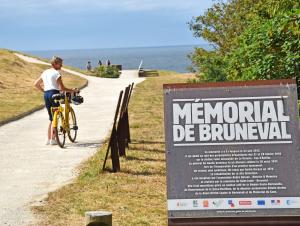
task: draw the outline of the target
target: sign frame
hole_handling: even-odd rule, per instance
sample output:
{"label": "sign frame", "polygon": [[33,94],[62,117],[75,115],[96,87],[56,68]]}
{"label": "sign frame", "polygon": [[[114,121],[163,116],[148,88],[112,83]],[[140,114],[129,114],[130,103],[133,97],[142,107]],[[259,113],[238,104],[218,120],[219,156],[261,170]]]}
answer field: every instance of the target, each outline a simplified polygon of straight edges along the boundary
{"label": "sign frame", "polygon": [[[204,217],[198,218],[186,217],[182,218],[178,217],[168,217],[168,225],[172,226],[187,225],[238,225],[274,225],[278,226],[285,225],[300,225],[300,215],[294,216],[280,216],[267,216],[266,217],[260,216],[241,216],[211,217]],[[165,84],[163,85],[164,93],[169,90],[184,89],[211,88],[217,87],[230,89],[230,87],[253,87],[265,86],[284,85],[282,86],[297,85],[296,80],[292,79],[283,79],[281,80],[265,80],[247,81],[225,82],[199,83],[195,83],[191,84],[185,83]],[[167,123],[165,119],[165,135],[167,133]],[[166,156],[168,152],[167,141],[167,135],[166,138]],[[166,101],[165,103],[165,117],[166,119]]]}

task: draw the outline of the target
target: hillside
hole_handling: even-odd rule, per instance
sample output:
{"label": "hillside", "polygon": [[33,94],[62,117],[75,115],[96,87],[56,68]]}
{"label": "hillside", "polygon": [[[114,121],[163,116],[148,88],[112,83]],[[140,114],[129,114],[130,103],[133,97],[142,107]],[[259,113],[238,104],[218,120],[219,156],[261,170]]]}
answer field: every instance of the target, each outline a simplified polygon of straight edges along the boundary
{"label": "hillside", "polygon": [[[1,102],[0,107],[0,125],[5,121],[29,111],[30,111],[42,105],[43,105],[43,97],[42,93],[35,89],[33,85],[34,80],[38,78],[43,71],[50,67],[46,65],[41,65],[28,63],[22,60],[15,55],[10,50],[0,49],[0,98]],[[85,84],[86,80],[68,73],[62,72],[63,80],[66,86],[79,87]]]}

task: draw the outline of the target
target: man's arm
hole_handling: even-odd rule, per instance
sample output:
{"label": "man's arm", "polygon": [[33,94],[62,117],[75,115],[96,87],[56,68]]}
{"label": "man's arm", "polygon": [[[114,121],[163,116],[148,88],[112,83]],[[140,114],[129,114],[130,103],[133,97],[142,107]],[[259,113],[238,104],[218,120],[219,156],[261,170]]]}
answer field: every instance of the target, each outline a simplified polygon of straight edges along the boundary
{"label": "man's arm", "polygon": [[57,82],[61,91],[70,92],[75,93],[73,92],[78,92],[78,89],[77,88],[73,89],[66,88],[63,83],[61,77],[61,75],[57,80]]}
{"label": "man's arm", "polygon": [[40,77],[34,82],[34,86],[39,90],[42,92],[44,92],[43,87],[41,86],[43,81],[41,77]]}

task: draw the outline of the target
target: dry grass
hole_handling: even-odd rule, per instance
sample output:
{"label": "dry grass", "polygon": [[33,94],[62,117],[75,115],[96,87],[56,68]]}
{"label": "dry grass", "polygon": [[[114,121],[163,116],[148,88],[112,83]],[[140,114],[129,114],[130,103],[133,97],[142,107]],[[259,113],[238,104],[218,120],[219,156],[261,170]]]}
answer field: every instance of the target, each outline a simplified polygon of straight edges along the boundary
{"label": "dry grass", "polygon": [[[163,127],[163,94],[162,83],[185,82],[188,76],[167,72],[163,72],[160,77],[149,78],[144,82],[138,85],[135,90],[129,108],[129,116],[132,142],[125,158],[121,158],[121,173],[100,172],[107,147],[107,144],[103,145],[96,155],[86,162],[81,168],[79,177],[71,184],[66,186],[55,192],[49,194],[45,206],[35,207],[35,211],[42,216],[43,221],[38,225],[51,225],[60,226],[68,224],[74,226],[84,225],[84,215],[85,211],[96,210],[105,210],[113,212],[113,226],[134,225],[167,225],[166,197],[165,158]],[[110,167],[110,159],[108,162]]]}
{"label": "dry grass", "polygon": [[[28,63],[20,59],[11,52],[7,50],[0,49],[0,98],[1,102],[0,109],[0,122],[16,116],[29,111],[43,104],[43,97],[42,93],[37,90],[33,87],[33,82],[39,77],[43,70],[50,67],[49,66],[33,64]],[[86,80],[70,74],[62,72],[63,80],[67,87],[79,87],[86,83]]]}
{"label": "dry grass", "polygon": [[[64,68],[72,70],[86,75],[94,76],[94,73],[92,71],[84,70],[68,65],[63,64],[65,65],[63,65]],[[50,63],[50,60],[48,59],[33,55],[17,51],[13,51],[15,52],[29,57],[35,58],[42,61]]]}

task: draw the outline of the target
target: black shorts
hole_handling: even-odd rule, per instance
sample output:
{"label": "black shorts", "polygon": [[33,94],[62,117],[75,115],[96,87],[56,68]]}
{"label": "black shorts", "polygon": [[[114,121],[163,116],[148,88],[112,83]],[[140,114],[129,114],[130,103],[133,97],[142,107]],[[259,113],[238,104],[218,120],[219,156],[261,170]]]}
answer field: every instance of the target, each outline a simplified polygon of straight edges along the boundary
{"label": "black shorts", "polygon": [[59,105],[58,101],[56,104],[52,99],[52,95],[57,94],[60,92],[57,90],[47,90],[49,91],[45,91],[44,94],[45,105],[47,109],[49,117],[49,120],[52,121],[53,119],[51,108],[52,107],[58,107]]}

